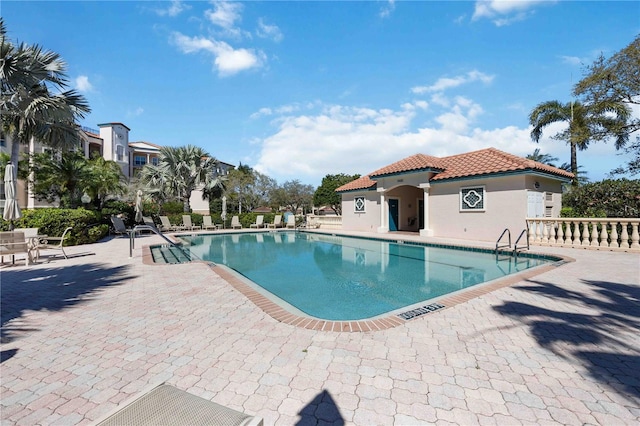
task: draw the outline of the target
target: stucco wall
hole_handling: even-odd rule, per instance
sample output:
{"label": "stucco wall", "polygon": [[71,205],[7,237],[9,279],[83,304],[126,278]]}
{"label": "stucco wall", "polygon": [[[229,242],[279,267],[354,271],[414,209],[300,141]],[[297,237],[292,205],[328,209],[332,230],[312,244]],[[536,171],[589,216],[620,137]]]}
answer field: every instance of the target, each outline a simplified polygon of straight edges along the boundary
{"label": "stucco wall", "polygon": [[[343,193],[342,198],[342,228],[350,230],[376,232],[380,224],[380,209],[379,204],[380,198],[380,194],[375,191],[363,191],[361,192],[353,192]],[[354,213],[354,199],[357,195],[365,197],[365,213]]]}

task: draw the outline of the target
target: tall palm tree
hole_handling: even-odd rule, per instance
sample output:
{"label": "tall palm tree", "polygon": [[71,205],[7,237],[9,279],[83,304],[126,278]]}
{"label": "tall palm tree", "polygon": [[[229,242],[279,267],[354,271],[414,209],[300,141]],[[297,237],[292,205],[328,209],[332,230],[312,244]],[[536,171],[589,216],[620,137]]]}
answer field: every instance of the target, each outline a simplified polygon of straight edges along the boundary
{"label": "tall palm tree", "polygon": [[620,102],[611,102],[607,104],[587,105],[577,102],[561,103],[555,100],[541,103],[534,108],[530,114],[529,121],[532,126],[531,137],[535,142],[539,141],[545,128],[553,123],[562,122],[568,123],[567,129],[553,136],[554,139],[566,141],[570,145],[571,153],[571,172],[575,175],[571,185],[578,186],[578,175],[577,150],[585,150],[591,141],[602,140],[606,134],[614,134],[616,139],[615,144],[617,148],[625,145],[628,139],[628,134],[622,130],[630,114],[629,108]]}
{"label": "tall palm tree", "polygon": [[203,188],[203,197],[210,193],[213,188],[220,186],[222,181],[215,173],[218,161],[201,148],[190,145],[180,147],[161,147],[158,166],[145,165],[140,176],[141,180],[146,184],[149,193],[166,196],[167,195],[176,197],[183,202],[183,210],[186,214],[191,210],[189,201],[192,191],[198,188]]}
{"label": "tall palm tree", "polygon": [[30,142],[32,138],[54,148],[69,148],[77,145],[79,140],[76,121],[91,111],[85,98],[74,90],[67,90],[68,80],[66,73],[67,66],[63,59],[56,53],[48,51],[37,45],[27,45],[22,43],[16,47],[7,37],[4,21],[0,19],[0,83],[2,90],[0,103],[2,130],[12,139],[11,163],[18,167],[19,146]]}

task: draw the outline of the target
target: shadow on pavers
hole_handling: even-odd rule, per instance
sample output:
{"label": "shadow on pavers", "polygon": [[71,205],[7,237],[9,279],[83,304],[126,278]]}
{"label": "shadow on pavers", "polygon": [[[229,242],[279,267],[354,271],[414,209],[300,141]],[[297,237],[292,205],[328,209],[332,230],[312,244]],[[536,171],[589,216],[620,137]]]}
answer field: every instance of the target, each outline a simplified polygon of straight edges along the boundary
{"label": "shadow on pavers", "polygon": [[9,269],[2,270],[2,278],[0,282],[0,295],[2,308],[0,316],[0,342],[9,343],[20,335],[34,330],[17,325],[13,325],[10,321],[21,317],[25,311],[60,311],[91,300],[91,296],[104,287],[122,284],[135,277],[128,273],[129,266],[124,265],[114,267],[99,263],[90,263],[80,265],[58,266],[54,264],[46,268],[13,270]]}
{"label": "shadow on pavers", "polygon": [[[497,312],[519,320],[529,327],[533,336],[541,346],[564,358],[572,357],[587,369],[593,378],[625,398],[637,402],[640,397],[640,354],[638,354],[638,340],[629,342],[625,336],[636,335],[640,329],[640,286],[606,281],[581,280],[584,285],[584,291],[574,291],[545,281],[527,280],[532,285],[515,285],[512,289],[525,291],[562,301],[597,312],[593,314],[547,309],[543,307],[519,302],[506,302],[494,308]],[[593,344],[602,347],[602,351],[593,351]]]}

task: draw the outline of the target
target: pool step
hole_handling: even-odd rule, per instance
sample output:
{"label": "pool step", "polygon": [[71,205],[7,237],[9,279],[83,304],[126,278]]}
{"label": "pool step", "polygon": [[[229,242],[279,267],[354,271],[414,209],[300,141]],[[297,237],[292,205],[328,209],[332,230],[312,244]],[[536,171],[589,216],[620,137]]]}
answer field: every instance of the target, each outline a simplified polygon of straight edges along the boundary
{"label": "pool step", "polygon": [[156,246],[151,248],[151,253],[155,264],[156,263],[163,263],[168,264],[185,263],[191,260],[182,250],[173,246],[164,245],[160,246]]}

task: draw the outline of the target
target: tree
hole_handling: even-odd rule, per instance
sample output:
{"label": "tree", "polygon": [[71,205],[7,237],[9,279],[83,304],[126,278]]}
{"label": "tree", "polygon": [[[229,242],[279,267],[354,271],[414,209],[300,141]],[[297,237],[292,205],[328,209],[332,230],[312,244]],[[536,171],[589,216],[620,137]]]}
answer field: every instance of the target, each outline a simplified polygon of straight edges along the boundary
{"label": "tree", "polygon": [[191,211],[190,204],[191,193],[198,187],[204,187],[203,197],[215,187],[221,185],[222,180],[215,175],[217,161],[201,148],[190,145],[180,147],[164,147],[160,149],[160,155],[158,165],[147,164],[143,168],[139,178],[145,185],[147,192],[158,200],[164,202],[167,196],[174,196],[183,203],[183,210],[186,214]]}
{"label": "tree", "polygon": [[88,180],[84,186],[84,190],[92,199],[94,203],[98,208],[102,208],[106,200],[111,196],[125,194],[127,187],[125,183],[125,177],[120,167],[116,162],[104,159],[103,157],[97,155],[88,161]]}
{"label": "tree", "polygon": [[[587,67],[585,76],[574,86],[574,94],[582,99],[584,103],[592,105],[606,105],[612,103],[622,103],[628,106],[633,105],[640,105],[640,35],[638,35],[629,45],[608,59],[602,55],[591,65]],[[640,129],[640,116],[629,117],[622,130],[628,134]]]}
{"label": "tree", "polygon": [[626,154],[630,155],[630,158],[622,165],[611,171],[611,175],[628,174],[632,176],[636,175],[640,173],[640,135],[633,144],[624,148]]}
{"label": "tree", "polygon": [[253,204],[254,200],[252,188],[255,182],[254,171],[248,166],[240,164],[237,169],[234,169],[229,172],[225,187],[224,194],[227,198],[227,204],[228,208],[232,208],[236,206],[238,212],[242,214],[242,207],[247,211],[249,211],[255,207]]}
{"label": "tree", "polygon": [[544,154],[540,153],[540,149],[536,148],[533,153],[526,156],[527,159],[535,161],[541,163],[553,166],[555,167],[555,162],[559,160],[558,158],[553,156],[549,154]]}
{"label": "tree", "polygon": [[562,196],[563,207],[570,207],[576,217],[606,217],[629,218],[637,218],[640,214],[640,180],[617,179],[619,180],[604,180],[600,182],[590,183],[579,187]]}
{"label": "tree", "polygon": [[571,172],[575,175],[571,185],[578,186],[577,172],[578,174],[577,150],[586,150],[591,140],[602,140],[611,135],[615,136],[615,147],[623,147],[628,139],[628,134],[622,131],[622,123],[626,122],[630,114],[629,109],[622,103],[613,103],[605,107],[601,105],[596,106],[586,105],[576,101],[563,104],[555,100],[541,103],[534,108],[530,114],[529,120],[533,128],[531,132],[531,138],[537,143],[541,137],[544,129],[551,124],[565,121],[568,125],[567,129],[554,135],[553,139],[566,141],[570,145],[571,155]]}
{"label": "tree", "polygon": [[281,206],[285,206],[291,208],[292,212],[295,214],[299,208],[303,208],[303,214],[305,207],[309,208],[311,205],[313,200],[314,188],[312,185],[303,184],[298,180],[292,180],[284,183],[278,192],[278,196]]}
{"label": "tree", "polygon": [[324,177],[321,184],[314,193],[313,200],[315,206],[330,206],[337,215],[341,215],[341,195],[335,191],[337,188],[360,177],[358,174],[354,175],[340,174],[333,175],[329,174]]}
{"label": "tree", "polygon": [[37,45],[27,45],[23,43],[16,46],[7,38],[4,20],[0,19],[0,78],[2,91],[0,103],[2,130],[12,139],[11,163],[18,167],[19,145],[27,144],[33,139],[55,148],[70,148],[78,145],[79,139],[76,121],[91,111],[85,98],[73,90],[67,90],[68,80],[66,73],[67,66],[63,59],[56,53],[48,51]]}
{"label": "tree", "polygon": [[74,152],[57,153],[51,151],[43,153],[32,155],[30,171],[33,177],[33,192],[36,198],[51,203],[59,202],[60,208],[77,208],[81,203],[80,199],[85,186],[90,179],[90,173],[88,161],[81,154]]}

